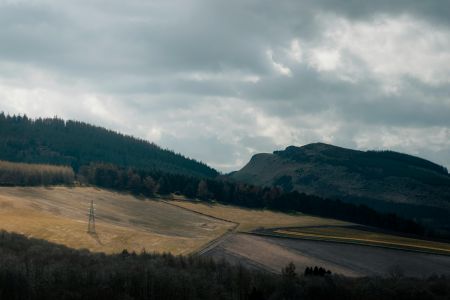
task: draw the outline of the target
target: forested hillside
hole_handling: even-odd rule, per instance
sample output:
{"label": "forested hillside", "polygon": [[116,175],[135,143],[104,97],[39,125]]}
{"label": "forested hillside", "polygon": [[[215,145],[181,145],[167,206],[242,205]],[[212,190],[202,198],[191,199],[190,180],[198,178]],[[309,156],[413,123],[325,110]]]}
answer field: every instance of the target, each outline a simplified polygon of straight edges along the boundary
{"label": "forested hillside", "polygon": [[346,202],[363,204],[380,211],[394,212],[408,218],[412,218],[450,233],[450,177],[446,168],[424,159],[410,155],[389,151],[358,151],[321,143],[315,143],[299,147],[291,146],[281,151],[276,151],[272,154],[264,153],[255,155],[245,167],[229,175],[234,179],[252,184],[267,186],[279,186],[286,192],[295,191],[331,199],[339,199]]}
{"label": "forested hillside", "polygon": [[87,165],[92,162],[106,162],[125,167],[136,167],[147,170],[161,170],[165,172],[191,175],[205,177],[216,177],[217,171],[200,162],[161,148],[155,144],[118,133],[113,131],[76,121],[66,121],[57,118],[47,119],[31,119],[24,116],[10,116],[0,113],[0,159],[9,161],[35,163],[41,163],[72,166],[76,172],[83,165]]}

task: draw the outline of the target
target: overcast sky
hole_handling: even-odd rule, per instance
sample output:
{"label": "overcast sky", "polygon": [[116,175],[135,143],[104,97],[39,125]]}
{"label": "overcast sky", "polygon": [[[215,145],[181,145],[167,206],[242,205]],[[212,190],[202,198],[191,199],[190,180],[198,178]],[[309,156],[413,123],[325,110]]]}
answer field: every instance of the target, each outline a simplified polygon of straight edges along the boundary
{"label": "overcast sky", "polygon": [[0,111],[12,114],[26,114],[31,117],[59,117],[84,121],[143,138],[165,147],[205,162],[223,172],[239,169],[256,153],[273,151],[291,145],[301,145],[319,141],[356,149],[391,149],[421,156],[450,168],[450,0],[420,0],[334,1],[320,0],[266,1],[262,0],[192,1],[107,0],[47,1],[0,0]]}

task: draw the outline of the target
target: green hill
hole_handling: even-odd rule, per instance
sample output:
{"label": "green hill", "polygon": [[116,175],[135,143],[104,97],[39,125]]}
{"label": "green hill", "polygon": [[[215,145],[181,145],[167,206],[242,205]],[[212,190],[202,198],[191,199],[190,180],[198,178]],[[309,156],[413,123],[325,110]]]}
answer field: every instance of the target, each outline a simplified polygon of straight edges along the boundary
{"label": "green hill", "polygon": [[238,171],[230,174],[233,179],[249,183],[266,186],[280,186],[287,191],[293,190],[328,198],[340,199],[348,202],[365,204],[379,210],[397,213],[404,216],[421,220],[439,227],[450,227],[450,176],[445,168],[429,161],[409,155],[390,151],[357,151],[320,143],[316,143],[298,147],[291,146],[282,151],[276,151],[272,154],[256,154],[245,167]]}
{"label": "green hill", "polygon": [[45,119],[30,119],[25,116],[6,116],[1,112],[0,117],[0,160],[19,162],[54,164],[61,165],[70,165],[77,171],[82,165],[86,165],[92,162],[98,162],[111,163],[119,166],[139,168],[145,170],[160,170],[166,172],[205,177],[216,177],[219,173],[205,164],[164,149],[152,143],[103,128],[76,121],[66,121],[57,118]]}

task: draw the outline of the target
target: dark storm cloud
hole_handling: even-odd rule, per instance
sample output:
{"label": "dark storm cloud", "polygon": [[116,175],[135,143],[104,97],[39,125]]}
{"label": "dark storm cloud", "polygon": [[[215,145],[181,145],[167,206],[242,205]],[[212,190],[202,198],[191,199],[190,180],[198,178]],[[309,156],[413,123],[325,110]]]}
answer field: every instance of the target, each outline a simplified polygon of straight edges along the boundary
{"label": "dark storm cloud", "polygon": [[[404,90],[403,94],[393,95],[387,95],[379,91],[379,87],[375,80],[360,82],[356,85],[345,82],[324,79],[316,76],[314,72],[304,72],[297,76],[288,79],[280,78],[260,82],[249,89],[246,95],[249,98],[264,101],[272,113],[287,117],[296,115],[316,113],[332,108],[343,117],[348,120],[357,120],[364,123],[373,125],[388,124],[398,126],[441,126],[450,127],[450,105],[442,103],[442,99],[449,99],[450,91],[450,86],[442,86],[438,88],[431,88],[422,84],[416,80],[406,79]],[[278,99],[274,103],[273,99]]]}
{"label": "dark storm cloud", "polygon": [[247,161],[252,153],[273,150],[292,144],[302,144],[319,140],[350,147],[367,148],[391,148],[425,156],[450,166],[450,67],[450,20],[450,3],[446,1],[342,1],[320,0],[284,1],[138,1],[0,1],[0,110],[37,116],[59,116],[81,119],[151,140],[228,171],[239,167]]}

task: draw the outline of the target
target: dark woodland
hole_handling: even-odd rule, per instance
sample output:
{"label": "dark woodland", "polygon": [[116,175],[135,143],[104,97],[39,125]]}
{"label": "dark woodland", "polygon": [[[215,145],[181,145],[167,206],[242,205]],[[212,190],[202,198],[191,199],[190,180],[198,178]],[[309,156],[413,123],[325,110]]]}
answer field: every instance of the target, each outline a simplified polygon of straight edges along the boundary
{"label": "dark woodland", "polygon": [[82,165],[86,165],[92,162],[99,162],[112,163],[119,166],[136,167],[147,170],[164,170],[165,172],[176,173],[205,177],[216,177],[217,171],[200,162],[185,157],[168,150],[163,149],[152,143],[81,122],[75,121],[65,121],[56,117],[51,119],[31,119],[25,116],[11,116],[0,113],[0,160],[31,163],[38,163],[71,166],[76,172]]}
{"label": "dark woodland", "polygon": [[225,262],[215,262],[206,258],[191,256],[176,256],[165,254],[140,253],[130,253],[125,250],[120,254],[108,255],[81,250],[75,250],[41,240],[29,239],[17,234],[0,232],[0,299],[16,300],[23,299],[94,299],[98,300],[107,299],[185,299],[243,299],[255,300],[274,299],[393,299],[397,300],[408,299],[447,299],[450,295],[450,281],[448,277],[438,276],[422,279],[414,279],[403,277],[399,271],[385,278],[360,278],[354,279],[323,273],[318,268],[316,273],[308,271],[306,277],[303,270],[296,270],[295,265],[290,264],[281,271],[281,275],[245,269],[240,266],[233,266]]}

